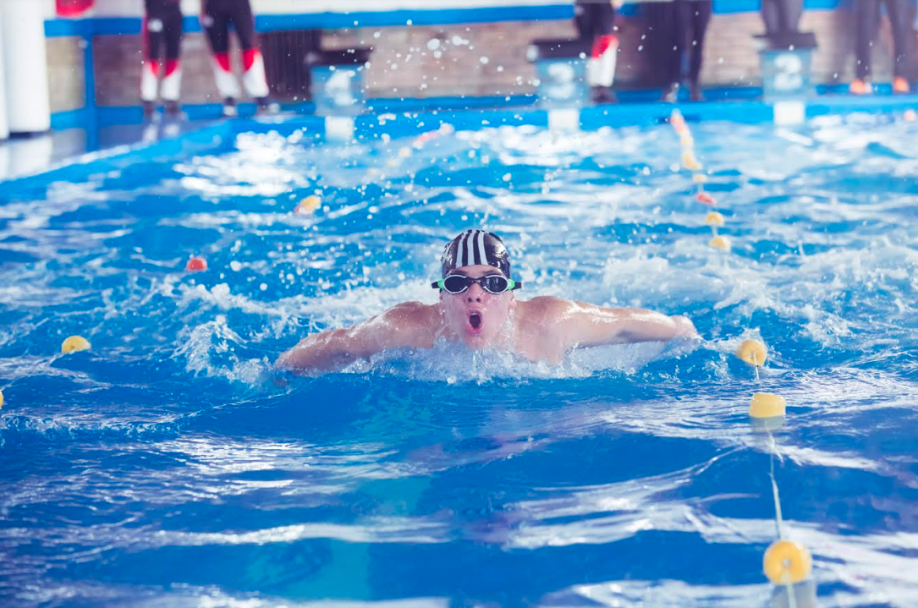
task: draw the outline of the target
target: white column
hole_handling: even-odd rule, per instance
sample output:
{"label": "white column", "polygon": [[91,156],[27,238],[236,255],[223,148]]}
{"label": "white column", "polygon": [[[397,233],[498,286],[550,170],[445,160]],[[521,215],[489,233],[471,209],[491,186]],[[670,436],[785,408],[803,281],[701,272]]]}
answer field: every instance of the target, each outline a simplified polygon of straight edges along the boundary
{"label": "white column", "polygon": [[37,136],[24,138],[20,140],[12,140],[4,146],[9,148],[8,171],[10,177],[30,175],[48,170],[54,150],[54,137],[50,132]]}
{"label": "white column", "polygon": [[[4,68],[3,53],[3,45],[0,43],[0,141],[8,138],[9,134],[6,105],[5,84],[5,80],[2,76],[5,72]],[[2,152],[0,152],[0,180],[6,171],[5,163],[2,158]],[[0,35],[2,35],[3,29],[3,5],[0,1]]]}
{"label": "white column", "polygon": [[0,43],[4,59],[4,85],[6,97],[8,125],[11,132],[42,132],[50,130],[50,107],[44,27],[45,6],[34,0],[2,0],[3,16],[0,26]]}

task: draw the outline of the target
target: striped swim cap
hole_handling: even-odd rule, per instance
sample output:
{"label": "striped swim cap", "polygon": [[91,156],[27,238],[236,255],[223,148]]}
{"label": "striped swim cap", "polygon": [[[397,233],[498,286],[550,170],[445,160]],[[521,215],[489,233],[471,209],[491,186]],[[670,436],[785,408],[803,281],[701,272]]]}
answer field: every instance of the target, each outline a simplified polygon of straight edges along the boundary
{"label": "striped swim cap", "polygon": [[501,239],[495,234],[480,230],[466,230],[457,236],[447,245],[441,258],[442,276],[446,277],[450,271],[464,266],[479,265],[488,265],[498,269],[509,279],[511,275],[511,267],[509,255]]}

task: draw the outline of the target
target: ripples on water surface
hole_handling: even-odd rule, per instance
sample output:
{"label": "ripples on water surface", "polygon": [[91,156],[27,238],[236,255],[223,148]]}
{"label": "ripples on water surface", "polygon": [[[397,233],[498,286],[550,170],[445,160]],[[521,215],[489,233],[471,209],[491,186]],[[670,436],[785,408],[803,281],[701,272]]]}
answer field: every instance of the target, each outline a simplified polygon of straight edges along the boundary
{"label": "ripples on water surface", "polygon": [[[748,427],[746,408],[756,389],[783,394],[790,404],[788,422],[777,434],[776,476],[791,536],[810,546],[821,605],[918,606],[918,446],[916,336],[917,125],[891,116],[820,119],[795,132],[722,123],[695,126],[696,143],[735,246],[728,256],[706,246],[710,235],[688,173],[678,170],[679,142],[668,126],[560,134],[530,127],[461,131],[412,148],[412,139],[317,148],[292,127],[268,134],[243,133],[221,153],[134,164],[79,183],[22,183],[3,187],[0,211],[0,382],[6,400],[0,421],[0,601],[6,605],[281,606],[325,599],[398,601],[408,605],[607,605],[750,606],[767,604],[772,590],[761,573],[762,553],[775,536],[768,440]],[[341,374],[282,383],[269,367],[278,354],[311,331],[351,324],[402,300],[436,301],[429,286],[444,242],[472,225],[493,229],[508,242],[527,297],[542,294],[691,315],[705,340],[691,352],[648,345],[581,352],[556,369],[457,348],[387,355]],[[745,337],[762,337],[772,352],[760,384],[730,352]],[[62,358],[55,355],[64,336],[84,334],[93,350]],[[312,218],[290,214],[296,202],[319,191],[324,205]],[[191,275],[182,271],[191,254],[206,256],[210,271]]]}

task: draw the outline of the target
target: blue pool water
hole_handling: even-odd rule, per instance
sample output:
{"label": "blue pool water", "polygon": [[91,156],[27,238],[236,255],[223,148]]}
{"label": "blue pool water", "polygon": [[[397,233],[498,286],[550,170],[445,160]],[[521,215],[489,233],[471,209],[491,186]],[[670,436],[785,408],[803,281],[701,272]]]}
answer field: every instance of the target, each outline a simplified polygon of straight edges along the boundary
{"label": "blue pool water", "polygon": [[[786,535],[811,549],[818,606],[918,606],[918,360],[916,346],[918,124],[893,114],[817,118],[798,130],[712,121],[693,126],[696,147],[734,247],[728,254],[707,246],[711,236],[689,172],[680,169],[679,139],[667,125],[560,133],[536,126],[462,128],[415,146],[414,135],[318,145],[294,120],[215,139],[202,150],[134,154],[77,171],[0,185],[0,485],[0,604],[18,606],[287,606],[322,601],[385,601],[404,606],[769,606],[774,590],[762,573],[762,554],[777,535],[770,466],[780,493]],[[317,379],[291,378],[271,370],[276,357],[310,332],[351,324],[404,300],[436,301],[430,286],[443,244],[461,229],[482,226],[504,236],[526,288],[519,297],[552,294],[610,306],[638,306],[692,317],[704,339],[697,345],[604,347],[575,353],[557,369],[446,344],[428,352],[394,352]],[[754,391],[777,392],[788,401],[787,422],[771,436],[750,426],[747,403]],[[772,353],[760,379],[731,353],[746,337],[764,340]],[[61,340],[76,333],[92,341],[92,350],[60,357]],[[290,213],[297,202],[317,192],[323,205],[311,218]],[[191,255],[206,257],[208,272],[183,272]]]}

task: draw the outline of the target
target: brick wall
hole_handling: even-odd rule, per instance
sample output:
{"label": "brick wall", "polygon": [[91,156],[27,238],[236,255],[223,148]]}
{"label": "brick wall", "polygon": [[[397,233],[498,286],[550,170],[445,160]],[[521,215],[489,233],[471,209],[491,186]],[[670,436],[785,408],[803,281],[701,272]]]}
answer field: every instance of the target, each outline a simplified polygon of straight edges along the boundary
{"label": "brick wall", "polygon": [[350,45],[371,46],[375,49],[365,77],[370,97],[426,97],[446,95],[508,95],[534,92],[535,71],[525,58],[528,42],[534,38],[574,36],[574,29],[570,23],[542,21],[419,27],[364,28],[349,32],[328,33],[322,45],[327,48],[342,48]]}
{"label": "brick wall", "polygon": [[[122,106],[139,104],[139,87],[143,63],[142,37],[138,36],[96,36],[94,40],[94,64],[96,79],[96,103],[101,106]],[[182,100],[186,103],[205,103],[218,101],[219,97],[215,87],[209,52],[205,37],[200,34],[189,34],[184,36],[182,46]],[[238,65],[240,58],[236,52],[232,57]],[[237,72],[241,72],[241,68],[237,67]]]}
{"label": "brick wall", "polygon": [[83,50],[81,38],[71,37],[62,37],[46,39],[46,48],[51,112],[61,112],[83,108],[85,104],[85,83]]}
{"label": "brick wall", "polygon": [[[574,27],[568,20],[451,25],[360,28],[325,32],[325,48],[340,48],[354,45],[375,47],[366,76],[369,97],[429,97],[453,95],[507,95],[534,92],[535,71],[525,58],[528,41],[537,38],[574,37]],[[754,35],[762,33],[763,27],[757,12],[713,16],[707,33],[702,81],[707,86],[745,86],[761,84]],[[94,42],[97,94],[99,105],[136,105],[142,58],[140,36],[100,36]],[[810,11],[803,16],[802,29],[816,31],[820,46],[814,56],[814,81],[818,83],[849,82],[853,75],[853,26],[847,11]],[[201,34],[188,34],[183,45],[183,100],[189,104],[217,101],[206,41]],[[631,87],[653,70],[647,47],[649,34],[641,18],[621,20],[617,87]],[[874,52],[875,81],[888,81],[891,76],[891,44],[888,24],[884,23]],[[238,71],[239,56],[232,54]]]}

